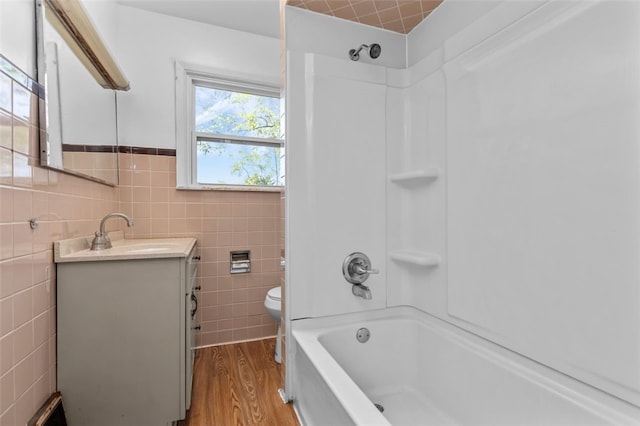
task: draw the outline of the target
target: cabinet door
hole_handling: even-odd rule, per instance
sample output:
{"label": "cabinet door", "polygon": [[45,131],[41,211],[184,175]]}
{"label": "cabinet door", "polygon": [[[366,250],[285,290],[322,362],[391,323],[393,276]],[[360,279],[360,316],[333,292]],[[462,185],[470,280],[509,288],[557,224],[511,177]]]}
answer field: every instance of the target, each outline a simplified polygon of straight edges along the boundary
{"label": "cabinet door", "polygon": [[65,407],[70,424],[121,425],[164,424],[184,417],[184,325],[185,319],[183,258],[167,259],[96,262],[83,262],[58,265],[58,382],[65,399]]}

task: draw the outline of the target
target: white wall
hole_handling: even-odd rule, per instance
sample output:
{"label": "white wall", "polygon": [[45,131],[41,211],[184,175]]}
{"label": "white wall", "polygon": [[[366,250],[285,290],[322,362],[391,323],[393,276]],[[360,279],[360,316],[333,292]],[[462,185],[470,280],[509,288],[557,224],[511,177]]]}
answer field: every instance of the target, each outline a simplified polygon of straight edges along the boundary
{"label": "white wall", "polygon": [[[640,3],[620,1],[564,2],[560,1],[482,2],[446,1],[406,39],[408,69],[386,62],[385,114],[379,115],[381,94],[362,102],[371,79],[367,68],[350,73],[340,59],[358,26],[333,27],[327,17],[325,29],[302,36],[306,23],[301,12],[293,9],[295,33],[288,24],[288,103],[287,107],[289,243],[288,260],[292,319],[366,309],[372,305],[352,303],[339,276],[338,253],[344,252],[350,242],[343,229],[362,230],[349,201],[364,176],[377,186],[370,199],[386,194],[386,241],[371,241],[371,250],[385,244],[387,282],[372,281],[372,289],[387,285],[386,305],[412,305],[640,407],[640,278],[637,267],[640,256],[638,121],[640,114]],[[362,126],[362,112],[385,121],[372,134],[352,132],[349,119]],[[437,178],[388,182],[392,177],[438,169]],[[364,151],[373,161],[368,168],[357,161],[344,162],[341,157]],[[385,131],[385,144],[363,145],[360,135],[375,139]],[[366,204],[367,219],[376,223],[379,204]],[[326,66],[338,71],[328,76],[318,69]],[[375,162],[385,148],[386,166]],[[383,227],[369,227],[368,232],[384,232]],[[420,265],[439,258],[439,265]],[[329,163],[329,149],[338,160]]]}
{"label": "white wall", "polygon": [[[449,30],[457,25],[456,11],[460,2],[445,2],[408,40],[411,66],[401,80],[409,87],[395,99],[405,104],[403,149],[413,158],[415,152],[444,164],[441,178],[417,189],[410,197],[389,186],[389,248],[403,244],[426,251],[439,246],[445,248],[441,266],[418,274],[416,268],[396,272],[389,267],[390,304],[411,304],[636,405],[640,405],[640,278],[637,266],[640,255],[638,209],[638,157],[640,85],[635,77],[640,69],[639,4],[631,2],[487,2],[483,11],[475,6],[475,18],[456,31]],[[446,113],[424,109],[446,93],[444,104]],[[390,168],[408,159],[388,147]],[[443,186],[447,189],[440,202],[429,203]],[[424,239],[401,231],[405,228],[424,233]],[[426,43],[434,39],[439,41],[423,57]],[[432,132],[445,121],[444,132]],[[444,203],[447,216],[437,216]]]}
{"label": "white wall", "polygon": [[313,12],[295,7],[286,7],[286,42],[288,50],[302,52],[310,52],[340,59],[348,59],[348,51],[363,44],[379,43],[382,48],[381,55],[376,59],[372,59],[363,51],[358,62],[393,68],[402,69],[406,67],[406,49],[405,36],[389,31]]}
{"label": "white wall", "polygon": [[[401,72],[390,74],[387,101],[387,118],[388,122],[386,155],[388,175],[387,189],[387,237],[388,305],[411,305],[432,313],[446,313],[446,273],[447,269],[446,242],[446,104],[445,78],[442,69],[442,49],[438,49],[416,65]],[[425,173],[425,177],[405,180],[396,177]],[[427,177],[431,173],[435,176]]]}
{"label": "white wall", "polygon": [[[404,36],[287,6],[286,17],[287,49],[287,129],[287,266],[287,296],[290,318],[328,315],[386,307],[385,231],[385,195],[383,189],[386,173],[385,156],[385,137],[386,67],[398,67],[404,64]],[[363,252],[371,258],[373,268],[381,269],[380,275],[371,275],[365,284],[371,287],[372,299],[366,300],[353,296],[351,286],[342,276],[342,263],[346,256],[355,251]],[[348,58],[348,49],[376,41],[382,45],[382,55],[375,61],[364,55],[357,63]]]}
{"label": "white wall", "polygon": [[230,76],[240,73],[278,82],[280,77],[280,41],[276,39],[204,24],[124,6],[118,6],[118,27],[117,58],[131,85],[131,91],[118,94],[118,122],[119,143],[128,146],[154,147],[176,149],[174,60],[207,68],[216,69]]}
{"label": "white wall", "polygon": [[[287,161],[288,245],[287,254],[289,279],[288,294],[291,318],[314,317],[386,307],[384,214],[385,194],[379,189],[384,186],[385,172],[384,148],[385,144],[385,68],[307,53],[289,52],[288,65],[293,72],[287,83],[287,92],[293,100],[287,106]],[[351,286],[342,275],[342,265],[346,256],[355,251],[369,255],[373,268],[382,269],[379,275],[371,275],[365,284],[371,288],[372,300],[353,296]]]}
{"label": "white wall", "polygon": [[[60,126],[62,143],[80,145],[116,145],[116,108],[114,91],[102,88],[77,57],[57,31],[45,19],[44,24],[45,52],[47,72],[47,82],[49,118],[48,129],[52,130],[54,126]],[[115,45],[116,17],[116,3],[100,0],[92,0],[82,3],[107,49],[113,53]],[[49,135],[50,140],[55,140],[56,131],[51,131]],[[59,97],[54,103],[52,95],[59,92]],[[53,162],[52,165],[62,164]],[[57,71],[57,78],[53,78]]]}
{"label": "white wall", "polygon": [[[34,17],[35,13],[35,0],[0,0],[0,52],[13,63],[34,79],[36,79],[36,30]],[[105,0],[88,0],[87,10],[99,12],[104,16],[107,11],[114,8]],[[96,26],[103,32],[109,34],[107,39],[112,40],[113,34],[105,30],[110,26],[103,20],[95,20]],[[108,19],[111,23],[114,17],[110,15]]]}
{"label": "white wall", "polygon": [[591,2],[585,4],[552,2],[535,10],[479,45],[463,52],[446,65],[448,105],[447,113],[449,312],[493,340],[640,406],[640,275],[638,270],[640,226],[638,158],[640,85],[634,76],[640,72],[639,4]]}
{"label": "white wall", "polygon": [[36,64],[35,23],[34,19],[35,13],[33,0],[0,0],[0,52],[13,63],[34,79],[36,79]]}

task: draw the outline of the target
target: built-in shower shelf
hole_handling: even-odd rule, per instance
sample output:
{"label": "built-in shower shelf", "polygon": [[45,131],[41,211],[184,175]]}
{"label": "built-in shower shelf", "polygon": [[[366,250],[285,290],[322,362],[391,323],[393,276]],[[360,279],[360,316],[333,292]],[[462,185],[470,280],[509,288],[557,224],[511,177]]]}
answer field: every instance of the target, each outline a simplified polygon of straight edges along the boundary
{"label": "built-in shower shelf", "polygon": [[414,170],[410,171],[391,175],[389,178],[391,182],[403,185],[412,185],[416,184],[425,183],[437,179],[440,175],[440,171],[437,167],[427,168],[428,169]]}
{"label": "built-in shower shelf", "polygon": [[396,262],[420,266],[430,267],[431,266],[438,266],[441,262],[441,257],[434,253],[415,251],[394,251],[389,254],[391,259]]}

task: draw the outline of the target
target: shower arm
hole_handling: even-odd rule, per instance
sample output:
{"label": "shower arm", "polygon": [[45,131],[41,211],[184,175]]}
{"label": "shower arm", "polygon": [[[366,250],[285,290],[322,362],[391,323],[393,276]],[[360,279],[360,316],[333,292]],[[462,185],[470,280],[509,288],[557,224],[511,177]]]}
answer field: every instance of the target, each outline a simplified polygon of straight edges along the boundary
{"label": "shower arm", "polygon": [[361,44],[359,48],[357,48],[353,54],[355,56],[359,54],[364,48],[368,49],[369,47],[369,46],[365,44]]}
{"label": "shower arm", "polygon": [[369,47],[369,46],[365,44],[361,44],[359,48],[355,49],[352,49],[349,53],[350,57],[352,60],[356,60],[359,58],[359,54],[362,50],[366,48],[367,50]]}

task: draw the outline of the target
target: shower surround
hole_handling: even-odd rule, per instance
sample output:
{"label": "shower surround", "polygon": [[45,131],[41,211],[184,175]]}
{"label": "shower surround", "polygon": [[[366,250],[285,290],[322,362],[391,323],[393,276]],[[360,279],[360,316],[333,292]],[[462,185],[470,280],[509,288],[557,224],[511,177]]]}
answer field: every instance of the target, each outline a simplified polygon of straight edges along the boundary
{"label": "shower surround", "polygon": [[[287,243],[288,263],[286,296],[290,360],[302,349],[309,359],[288,364],[287,394],[304,412],[303,402],[316,398],[295,385],[309,363],[316,368],[327,356],[296,344],[297,332],[318,318],[408,305],[441,320],[452,333],[472,333],[490,348],[506,348],[519,366],[527,364],[521,356],[540,364],[543,377],[557,385],[553,370],[568,376],[583,397],[582,383],[597,391],[590,395],[603,410],[640,419],[640,308],[637,260],[640,256],[637,151],[640,85],[634,77],[640,69],[638,28],[640,5],[625,1],[563,2],[449,2],[445,2],[407,37],[291,8],[287,8]],[[345,256],[354,251],[366,253],[380,274],[369,277],[372,300],[354,297],[339,270]],[[375,42],[383,47],[379,59],[348,60],[349,48]],[[551,402],[541,407],[559,419],[578,422],[580,415],[563,417],[563,411]],[[457,422],[468,423],[462,412],[473,407],[463,405],[448,414]],[[321,44],[312,36],[314,28],[324,36]],[[522,421],[534,421],[523,413]]]}

